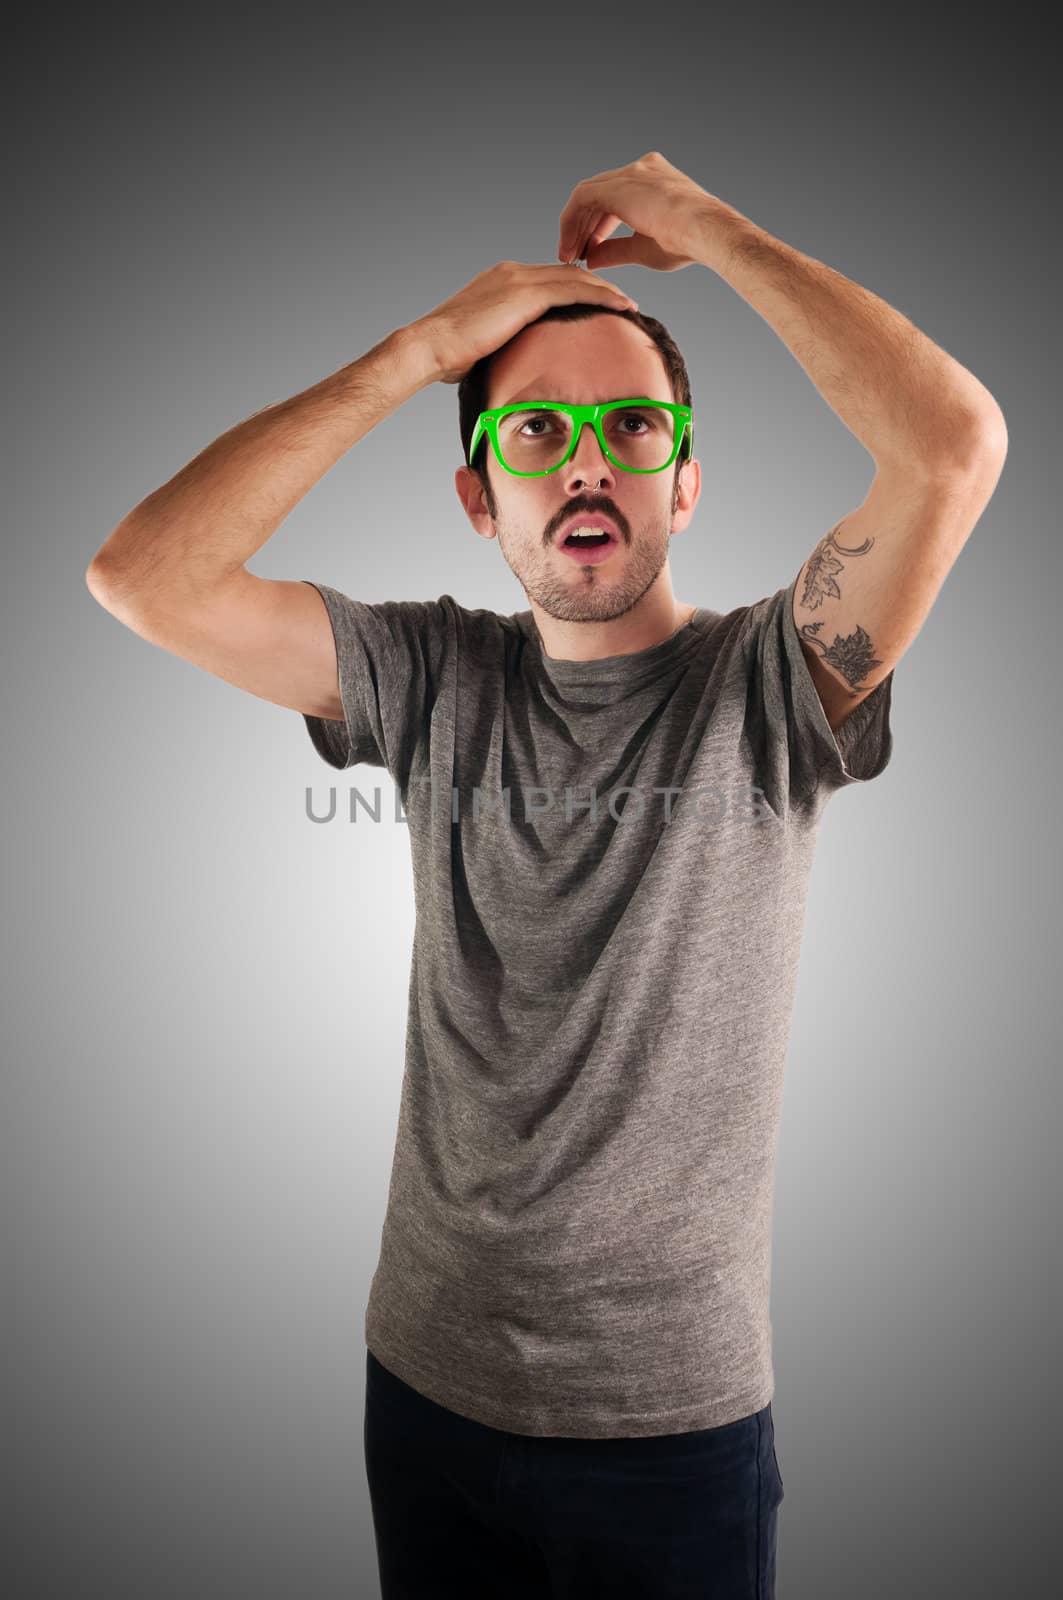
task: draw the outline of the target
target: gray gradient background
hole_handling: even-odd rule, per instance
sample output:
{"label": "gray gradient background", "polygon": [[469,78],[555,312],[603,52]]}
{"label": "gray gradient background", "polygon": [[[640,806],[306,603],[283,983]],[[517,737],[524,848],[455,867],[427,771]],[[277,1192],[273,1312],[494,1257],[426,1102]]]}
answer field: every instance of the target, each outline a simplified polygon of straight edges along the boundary
{"label": "gray gradient background", "polygon": [[[406,825],[307,821],[305,789],[326,807],[329,779],[296,714],[245,694],[134,636],[92,601],[86,563],[125,513],[230,425],[334,371],[501,259],[553,262],[559,211],[578,180],[654,149],[766,228],[880,294],[986,382],[1006,412],[1011,450],[996,494],[896,675],[893,761],[880,779],[830,802],[813,871],[778,1152],[773,1291],[777,1448],[786,1492],[779,1523],[779,1594],[787,1599],[1039,1595],[1059,1569],[1059,763],[1058,238],[1058,126],[1048,124],[1040,38],[1014,7],[981,24],[968,7],[951,26],[880,16],[629,8],[386,12],[360,27],[355,15],[72,14],[12,40],[10,323],[3,610],[5,735],[4,1126],[11,1439],[19,1597],[108,1595],[109,1600],[335,1600],[379,1594],[362,1451],[365,1302],[380,1240],[401,1083],[413,901]],[[823,533],[866,495],[874,466],[767,324],[708,269],[612,271],[677,338],[691,371],[704,492],[671,557],[677,598],[726,611],[786,584]],[[495,546],[476,537],[456,497],[457,388],[434,384],[378,426],[315,487],[250,565],[263,576],[319,579],[368,601],[441,595],[508,613],[528,603]],[[360,767],[335,778],[369,792],[387,773]]]}

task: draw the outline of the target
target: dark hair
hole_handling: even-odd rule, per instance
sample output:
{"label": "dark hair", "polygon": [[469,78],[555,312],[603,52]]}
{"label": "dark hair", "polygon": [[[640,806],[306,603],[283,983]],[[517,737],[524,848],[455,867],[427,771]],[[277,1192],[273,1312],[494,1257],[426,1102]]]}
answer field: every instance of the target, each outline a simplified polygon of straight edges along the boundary
{"label": "dark hair", "polygon": [[[692,404],[689,376],[683,356],[666,328],[659,320],[640,311],[617,310],[601,305],[580,302],[552,306],[526,327],[549,321],[578,321],[594,315],[622,316],[642,329],[652,340],[661,354],[675,402],[688,406]],[[479,416],[486,407],[492,360],[512,343],[512,339],[475,363],[459,384],[458,392],[460,433],[466,464],[477,471],[490,499],[491,489],[486,468],[486,453],[490,448],[489,440],[483,435],[477,449],[478,466],[470,460],[469,451],[473,432]],[[675,482],[690,452],[689,435],[680,448],[675,467]],[[523,327],[513,338],[524,332]]]}

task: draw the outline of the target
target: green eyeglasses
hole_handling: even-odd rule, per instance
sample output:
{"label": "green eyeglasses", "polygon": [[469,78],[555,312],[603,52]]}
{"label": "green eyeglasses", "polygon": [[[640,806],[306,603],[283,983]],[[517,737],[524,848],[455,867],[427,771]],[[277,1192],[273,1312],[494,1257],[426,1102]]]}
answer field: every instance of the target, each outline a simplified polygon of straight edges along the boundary
{"label": "green eyeglasses", "polygon": [[605,457],[621,470],[645,474],[661,472],[673,464],[686,438],[689,442],[688,459],[693,450],[693,420],[691,407],[642,397],[583,406],[551,401],[524,401],[480,413],[471,439],[469,457],[471,463],[484,434],[489,438],[499,463],[507,472],[519,476],[544,476],[557,470],[573,456],[585,422],[592,424]]}

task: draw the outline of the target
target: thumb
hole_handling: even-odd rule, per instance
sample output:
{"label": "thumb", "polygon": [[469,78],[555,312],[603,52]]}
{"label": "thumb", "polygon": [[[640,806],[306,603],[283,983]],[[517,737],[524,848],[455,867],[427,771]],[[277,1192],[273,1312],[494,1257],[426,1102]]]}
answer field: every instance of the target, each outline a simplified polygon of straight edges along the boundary
{"label": "thumb", "polygon": [[653,240],[636,232],[629,236],[606,240],[588,247],[585,258],[588,270],[627,264],[651,265],[658,248]]}

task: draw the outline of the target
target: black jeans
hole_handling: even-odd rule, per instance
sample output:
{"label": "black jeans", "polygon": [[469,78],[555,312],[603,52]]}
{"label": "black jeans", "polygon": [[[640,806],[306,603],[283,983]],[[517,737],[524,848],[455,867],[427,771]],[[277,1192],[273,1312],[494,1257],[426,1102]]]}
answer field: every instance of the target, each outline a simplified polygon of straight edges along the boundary
{"label": "black jeans", "polygon": [[424,1397],[389,1371],[367,1350],[365,1455],[383,1600],[598,1600],[711,1600],[775,1600],[777,1512],[783,1496],[770,1403],[759,1412],[719,1427],[661,1436],[609,1439],[534,1437],[497,1430],[455,1413]]}

